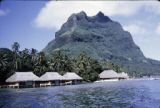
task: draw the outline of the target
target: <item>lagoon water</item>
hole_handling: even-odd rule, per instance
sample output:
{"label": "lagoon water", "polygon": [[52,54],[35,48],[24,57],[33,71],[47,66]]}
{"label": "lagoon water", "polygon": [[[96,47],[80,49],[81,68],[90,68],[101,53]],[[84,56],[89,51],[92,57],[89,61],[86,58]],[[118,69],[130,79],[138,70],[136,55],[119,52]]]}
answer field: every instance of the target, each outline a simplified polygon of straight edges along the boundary
{"label": "lagoon water", "polygon": [[152,81],[146,80],[140,81],[127,81],[111,82],[97,83],[85,84],[77,85],[61,86],[42,88],[36,88],[16,89],[0,89],[0,108],[160,108],[160,80],[154,80]]}

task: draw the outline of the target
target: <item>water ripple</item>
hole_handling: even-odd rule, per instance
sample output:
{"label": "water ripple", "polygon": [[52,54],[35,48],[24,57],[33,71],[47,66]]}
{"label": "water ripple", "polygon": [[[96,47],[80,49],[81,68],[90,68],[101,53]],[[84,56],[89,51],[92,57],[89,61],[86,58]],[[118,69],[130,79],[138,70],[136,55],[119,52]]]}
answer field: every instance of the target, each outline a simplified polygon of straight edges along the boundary
{"label": "water ripple", "polygon": [[0,92],[0,108],[54,108],[159,108],[160,106],[160,81],[122,81],[118,82],[114,82],[98,83],[85,84],[79,85],[61,86],[45,88],[41,88],[21,89],[1,89]]}

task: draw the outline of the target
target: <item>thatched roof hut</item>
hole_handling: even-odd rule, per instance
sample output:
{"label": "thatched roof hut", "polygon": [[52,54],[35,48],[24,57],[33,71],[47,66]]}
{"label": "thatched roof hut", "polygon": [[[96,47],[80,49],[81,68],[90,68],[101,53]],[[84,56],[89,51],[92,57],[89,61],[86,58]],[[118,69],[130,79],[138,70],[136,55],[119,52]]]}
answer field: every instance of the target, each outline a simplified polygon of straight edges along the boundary
{"label": "thatched roof hut", "polygon": [[32,73],[34,72],[16,72],[5,81],[7,82],[20,82],[33,81],[39,81],[39,77],[38,77],[34,74]]}
{"label": "thatched roof hut", "polygon": [[44,81],[50,81],[59,80],[63,80],[65,78],[58,73],[56,72],[47,72],[39,78],[41,79],[39,80]]}
{"label": "thatched roof hut", "polygon": [[120,72],[122,73],[118,73],[119,77],[120,78],[124,78],[125,79],[129,78],[128,74],[124,72]]}
{"label": "thatched roof hut", "polygon": [[107,79],[118,78],[119,75],[113,70],[105,70],[101,73],[100,73],[99,77],[102,79]]}
{"label": "thatched roof hut", "polygon": [[73,72],[68,72],[62,76],[65,78],[63,79],[68,80],[82,80],[84,79],[75,73]]}

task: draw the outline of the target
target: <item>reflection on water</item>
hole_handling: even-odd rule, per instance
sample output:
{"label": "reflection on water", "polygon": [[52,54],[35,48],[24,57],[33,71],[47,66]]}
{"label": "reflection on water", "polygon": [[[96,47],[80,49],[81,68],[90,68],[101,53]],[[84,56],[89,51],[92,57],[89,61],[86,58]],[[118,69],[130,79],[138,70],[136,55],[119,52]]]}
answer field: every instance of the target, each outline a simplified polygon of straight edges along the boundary
{"label": "reflection on water", "polygon": [[159,108],[160,106],[160,81],[156,80],[158,81],[125,81],[115,82],[97,83],[68,86],[61,86],[45,88],[41,88],[19,89],[6,89],[0,90],[0,108],[54,108],[89,108],[87,107],[94,108]]}

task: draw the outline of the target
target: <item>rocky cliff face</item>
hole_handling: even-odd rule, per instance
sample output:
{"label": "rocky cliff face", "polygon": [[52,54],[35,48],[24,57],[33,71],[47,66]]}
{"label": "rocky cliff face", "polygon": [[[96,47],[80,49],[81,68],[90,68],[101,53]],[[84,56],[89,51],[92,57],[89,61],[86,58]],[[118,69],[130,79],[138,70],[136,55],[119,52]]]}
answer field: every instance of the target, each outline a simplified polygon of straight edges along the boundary
{"label": "rocky cliff face", "polygon": [[[55,50],[60,49],[67,50],[67,54],[68,53],[74,57],[75,57],[84,51],[85,52],[93,58],[94,58],[101,61],[102,60],[111,60],[123,66],[126,70],[127,71],[136,71],[134,72],[143,71],[147,71],[151,69],[145,67],[152,65],[154,61],[152,61],[149,59],[145,58],[142,52],[139,47],[135,44],[130,33],[126,31],[124,31],[122,27],[118,22],[112,21],[109,17],[105,16],[102,12],[100,12],[96,15],[91,17],[87,16],[85,12],[81,12],[76,14],[72,14],[68,19],[66,23],[63,24],[60,30],[55,33],[55,39],[50,42],[49,43],[44,49],[44,52],[48,54],[48,55],[53,54]],[[156,69],[156,73],[160,71],[156,68],[152,70]],[[159,66],[157,62],[156,61],[156,66]],[[141,69],[141,68],[145,68],[146,69]]]}

